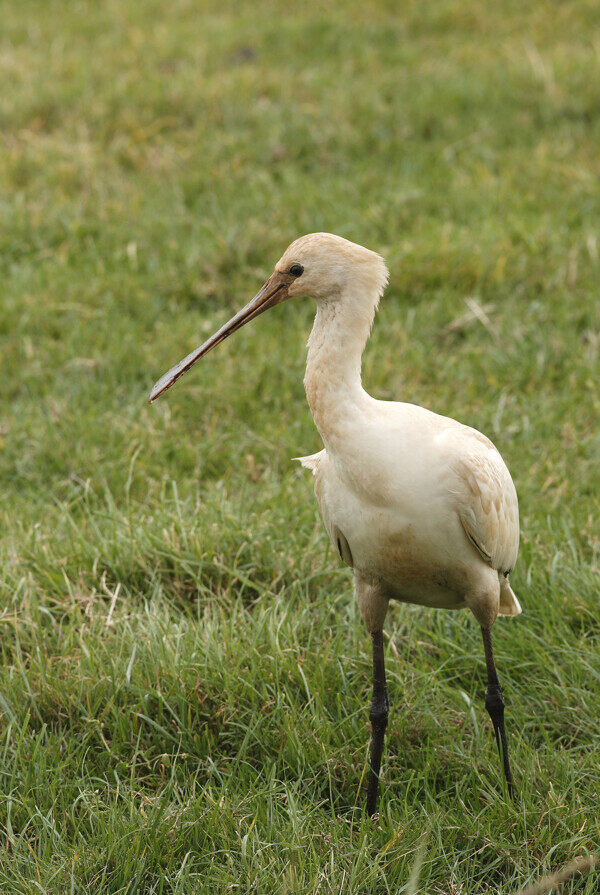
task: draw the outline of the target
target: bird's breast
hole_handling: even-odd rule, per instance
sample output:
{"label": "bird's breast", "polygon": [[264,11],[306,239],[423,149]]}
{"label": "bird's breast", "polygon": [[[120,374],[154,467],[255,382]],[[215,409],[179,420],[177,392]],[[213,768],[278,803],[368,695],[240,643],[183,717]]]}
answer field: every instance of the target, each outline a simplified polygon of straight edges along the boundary
{"label": "bird's breast", "polygon": [[468,565],[472,558],[456,515],[449,511],[443,500],[431,493],[416,494],[408,481],[404,494],[387,503],[380,501],[381,493],[386,492],[383,479],[375,500],[370,498],[368,488],[354,489],[339,473],[332,459],[323,451],[315,468],[315,492],[331,542],[343,561],[364,576],[382,583],[390,598],[426,605],[458,608],[464,604],[464,594],[468,585]]}

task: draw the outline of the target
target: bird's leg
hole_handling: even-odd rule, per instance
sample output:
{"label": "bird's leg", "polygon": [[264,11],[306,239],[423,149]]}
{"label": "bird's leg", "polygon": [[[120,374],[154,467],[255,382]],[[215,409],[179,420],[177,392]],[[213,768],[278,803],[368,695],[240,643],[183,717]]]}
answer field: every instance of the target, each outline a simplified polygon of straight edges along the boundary
{"label": "bird's leg", "polygon": [[490,628],[482,627],[482,631],[487,671],[487,686],[485,698],[485,704],[492,721],[499,753],[503,763],[504,773],[508,788],[509,796],[514,797],[514,787],[510,765],[507,740],[504,719],[504,706],[503,692],[498,677],[494,658]]}
{"label": "bird's leg", "polygon": [[371,756],[367,798],[367,813],[369,817],[375,813],[377,800],[380,768],[384,742],[384,736],[388,721],[389,701],[385,678],[383,631],[374,631],[372,635],[373,657],[373,692],[369,716],[372,726]]}

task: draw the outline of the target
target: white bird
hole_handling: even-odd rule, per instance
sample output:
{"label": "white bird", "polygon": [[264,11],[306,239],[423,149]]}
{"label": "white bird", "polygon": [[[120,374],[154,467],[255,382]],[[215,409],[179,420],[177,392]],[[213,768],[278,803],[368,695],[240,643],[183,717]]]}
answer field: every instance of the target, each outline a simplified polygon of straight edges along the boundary
{"label": "white bird", "polygon": [[290,298],[310,296],[316,299],[317,313],[309,340],[304,386],[312,415],[325,447],[314,455],[297,459],[314,474],[316,496],[329,537],[344,563],[353,568],[359,608],[373,639],[372,741],[367,801],[368,815],[375,813],[383,744],[389,709],[384,666],[383,627],[390,600],[448,609],[469,608],[482,629],[488,680],[485,703],[492,721],[509,791],[513,789],[504,721],[504,702],[492,651],[491,628],[498,615],[517,616],[522,610],[507,580],[517,558],[519,531],[517,495],[507,467],[491,441],[474,429],[413,404],[374,400],[361,384],[361,359],[379,300],[388,281],[388,269],[379,254],[329,233],[313,233],[297,239],[287,249],[268,280],[252,300],[209,339],[156,382],[148,400],[153,401],[214,346],[262,312]]}

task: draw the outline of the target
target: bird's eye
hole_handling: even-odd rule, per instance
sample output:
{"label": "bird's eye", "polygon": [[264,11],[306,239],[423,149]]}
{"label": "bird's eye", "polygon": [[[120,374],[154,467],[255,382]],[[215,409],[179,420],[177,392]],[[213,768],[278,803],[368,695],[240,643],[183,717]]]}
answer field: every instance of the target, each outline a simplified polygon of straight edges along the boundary
{"label": "bird's eye", "polygon": [[303,274],[304,269],[302,265],[298,263],[295,263],[290,266],[289,270],[289,274],[295,277],[299,277]]}

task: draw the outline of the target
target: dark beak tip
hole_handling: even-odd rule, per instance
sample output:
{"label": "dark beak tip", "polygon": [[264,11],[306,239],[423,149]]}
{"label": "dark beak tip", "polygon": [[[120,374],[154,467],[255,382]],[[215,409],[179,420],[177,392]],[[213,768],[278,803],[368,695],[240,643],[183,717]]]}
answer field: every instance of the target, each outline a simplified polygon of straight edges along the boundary
{"label": "dark beak tip", "polygon": [[165,389],[157,390],[155,385],[148,396],[148,404],[153,404],[161,395]]}

